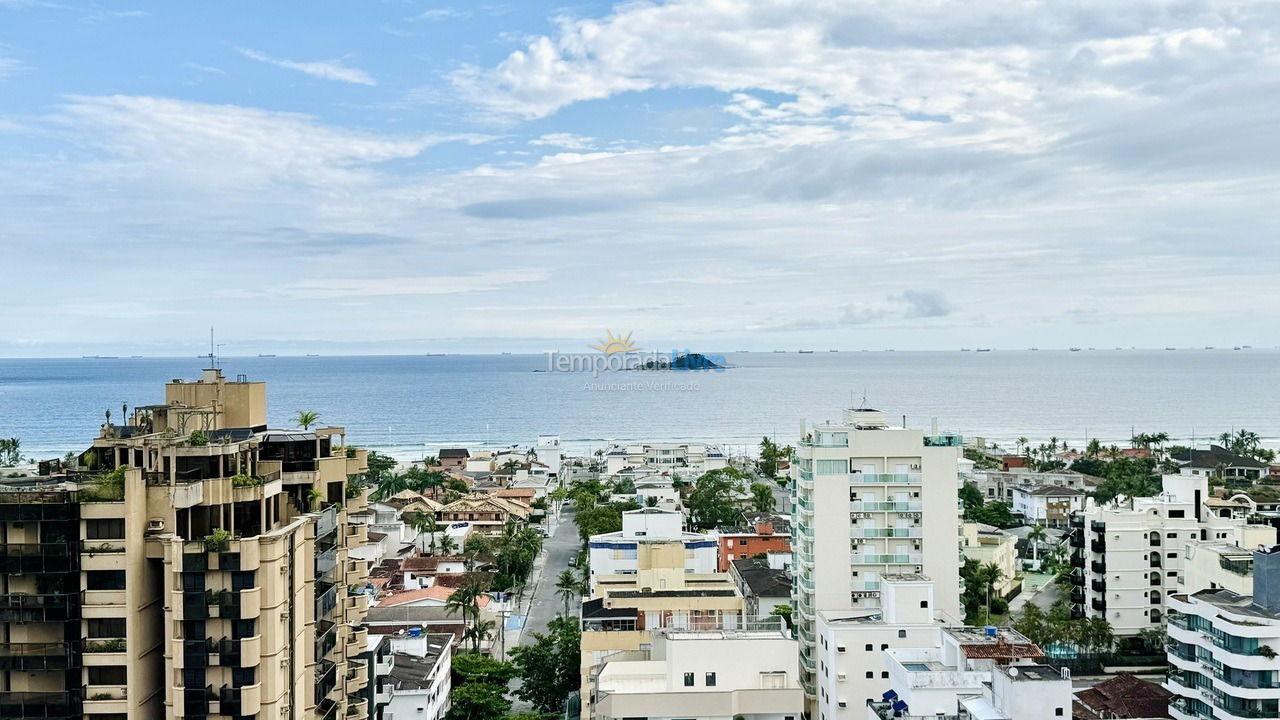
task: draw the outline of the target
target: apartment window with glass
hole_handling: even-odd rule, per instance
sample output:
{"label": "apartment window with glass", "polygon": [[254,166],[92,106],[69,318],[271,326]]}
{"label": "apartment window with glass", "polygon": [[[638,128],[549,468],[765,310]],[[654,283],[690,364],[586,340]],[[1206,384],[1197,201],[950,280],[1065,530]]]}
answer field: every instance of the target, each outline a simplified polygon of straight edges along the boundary
{"label": "apartment window with glass", "polygon": [[89,685],[116,685],[123,686],[127,685],[127,670],[125,666],[91,666],[87,668]]}
{"label": "apartment window with glass", "polygon": [[243,687],[255,685],[256,680],[256,667],[237,667],[232,669],[232,681],[233,687]]}
{"label": "apartment window with glass", "polygon": [[236,571],[232,573],[232,590],[242,590],[254,588],[256,581],[256,571]]}
{"label": "apartment window with glass", "polygon": [[849,464],[848,460],[816,460],[816,473],[821,474],[848,474],[849,470]]}
{"label": "apartment window with glass", "polygon": [[94,519],[86,520],[85,538],[90,540],[99,539],[123,539],[125,535],[125,527],[123,518],[117,519]]}
{"label": "apartment window with glass", "polygon": [[683,673],[683,682],[685,687],[690,687],[694,686],[694,673],[690,672]]}
{"label": "apartment window with glass", "polygon": [[87,625],[87,637],[92,638],[121,638],[126,637],[126,626],[124,618],[91,618],[86,621]]}
{"label": "apartment window with glass", "polygon": [[125,590],[125,570],[91,570],[86,572],[86,590]]}
{"label": "apartment window with glass", "polygon": [[705,676],[705,683],[707,687],[712,687],[716,686],[716,672],[707,672]]}

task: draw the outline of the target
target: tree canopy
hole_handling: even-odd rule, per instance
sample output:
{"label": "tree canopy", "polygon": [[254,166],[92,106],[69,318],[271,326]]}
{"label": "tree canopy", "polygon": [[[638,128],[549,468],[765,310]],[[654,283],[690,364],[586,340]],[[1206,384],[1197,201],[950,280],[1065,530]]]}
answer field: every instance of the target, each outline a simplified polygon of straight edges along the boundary
{"label": "tree canopy", "polygon": [[522,682],[514,694],[521,699],[532,704],[535,710],[548,713],[562,710],[565,699],[580,686],[580,628],[576,619],[563,616],[558,616],[549,622],[546,634],[533,632],[533,643],[513,648],[511,653],[513,665]]}

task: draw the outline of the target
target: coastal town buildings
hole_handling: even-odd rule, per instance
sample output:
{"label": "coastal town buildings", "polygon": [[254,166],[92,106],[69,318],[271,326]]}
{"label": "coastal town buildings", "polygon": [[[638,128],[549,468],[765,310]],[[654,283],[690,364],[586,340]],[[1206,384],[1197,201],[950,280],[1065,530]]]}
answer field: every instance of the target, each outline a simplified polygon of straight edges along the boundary
{"label": "coastal town buildings", "polygon": [[1016,468],[1009,471],[994,470],[990,469],[973,471],[971,477],[974,484],[987,501],[998,501],[1014,503],[1014,488],[1024,488],[1031,489],[1046,486],[1065,488],[1087,492],[1100,483],[1100,479],[1073,470],[1060,470],[1049,472],[1038,472],[1025,468]]}
{"label": "coastal town buildings", "polygon": [[1143,680],[1129,673],[1120,673],[1090,687],[1076,691],[1072,714],[1074,720],[1143,720],[1169,717],[1168,707],[1174,696],[1159,684]]}
{"label": "coastal town buildings", "polygon": [[919,430],[890,426],[883,412],[862,408],[845,410],[841,422],[803,426],[792,465],[794,584],[793,615],[800,647],[801,679],[811,704],[818,699],[817,622],[818,613],[881,608],[881,579],[885,575],[922,574],[932,579],[936,616],[947,622],[959,622],[959,527],[957,462],[963,445],[959,435],[925,434]]}
{"label": "coastal town buildings", "polygon": [[538,435],[534,449],[534,454],[538,462],[545,466],[550,479],[555,480],[559,478],[563,471],[562,469],[564,457],[563,449],[559,435],[550,434]]}
{"label": "coastal town buildings", "polygon": [[349,479],[365,470],[365,452],[345,446],[342,427],[284,431],[267,429],[266,384],[208,369],[197,382],[174,380],[165,386],[164,403],[137,407],[117,424],[105,423],[89,448],[56,474],[4,485],[0,491],[0,688],[0,716],[7,718],[334,718],[364,711],[368,702],[364,595],[350,590],[365,577],[367,563],[349,558],[347,548],[365,543],[367,527],[350,522],[350,515],[365,510],[365,495]]}
{"label": "coastal town buildings", "polygon": [[744,720],[797,720],[803,711],[804,697],[796,676],[796,641],[782,630],[701,630],[666,628],[653,632],[650,648],[611,656],[600,666],[596,682],[594,705],[596,719],[648,718],[652,720],[673,720],[677,718],[740,718]]}
{"label": "coastal town buildings", "polygon": [[607,475],[615,475],[627,468],[651,467],[663,471],[669,471],[694,477],[710,470],[728,467],[728,458],[718,446],[699,443],[633,443],[624,445],[613,445],[604,451],[605,471]]}
{"label": "coastal town buildings", "polygon": [[1228,480],[1254,481],[1270,473],[1268,464],[1251,457],[1236,454],[1218,445],[1211,445],[1209,449],[1190,449],[1171,458],[1181,465],[1179,472],[1183,474],[1206,477],[1215,476]]}
{"label": "coastal town buildings", "polygon": [[1224,589],[1172,594],[1167,600],[1169,615],[1167,656],[1170,668],[1164,687],[1178,697],[1170,704],[1170,713],[1177,720],[1227,720],[1280,717],[1280,589],[1280,546],[1254,551],[1254,594],[1243,595]]}
{"label": "coastal town buildings", "polygon": [[770,567],[767,558],[748,558],[735,560],[731,563],[729,574],[744,599],[747,614],[753,616],[767,616],[780,606],[791,606],[792,579],[789,571],[779,568]]}
{"label": "coastal town buildings", "polygon": [[683,517],[680,512],[655,508],[643,508],[622,513],[622,531],[595,535],[588,540],[590,575],[590,587],[594,589],[601,576],[636,575],[641,567],[641,551],[644,546],[658,546],[675,543],[683,548],[683,568],[686,572],[703,574],[717,572],[717,547],[715,539],[708,535],[683,531]]}
{"label": "coastal town buildings", "polygon": [[1194,592],[1203,589],[1227,589],[1242,595],[1251,595],[1253,591],[1253,548],[1216,540],[1194,541],[1187,542],[1186,559],[1179,583],[1179,591]]}
{"label": "coastal town buildings", "polygon": [[1189,541],[1214,541],[1246,548],[1275,544],[1277,531],[1272,526],[1250,523],[1245,511],[1228,511],[1227,516],[1211,512],[1204,502],[1209,496],[1206,476],[1164,475],[1162,493],[1155,497],[1125,499],[1100,506],[1090,499],[1084,512],[1072,517],[1072,599],[1077,617],[1091,616],[1104,617],[1118,636],[1134,635],[1146,629],[1164,624],[1164,596],[1174,592],[1193,592],[1201,588],[1187,586],[1183,571],[1186,566]]}

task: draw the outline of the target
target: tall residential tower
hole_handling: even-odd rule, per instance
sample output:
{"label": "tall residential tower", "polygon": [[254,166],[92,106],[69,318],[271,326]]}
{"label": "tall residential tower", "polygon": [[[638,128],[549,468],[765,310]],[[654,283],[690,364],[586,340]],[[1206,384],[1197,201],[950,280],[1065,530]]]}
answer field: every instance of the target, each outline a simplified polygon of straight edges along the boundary
{"label": "tall residential tower", "polygon": [[885,575],[922,574],[932,580],[936,615],[940,621],[960,624],[959,573],[958,461],[962,454],[962,441],[958,435],[927,435],[919,430],[889,426],[883,413],[868,409],[847,409],[840,424],[804,425],[792,469],[794,513],[793,536],[793,611],[800,648],[801,677],[810,702],[817,699],[817,674],[829,670],[818,666],[815,648],[815,619],[819,611],[880,608],[880,579]]}

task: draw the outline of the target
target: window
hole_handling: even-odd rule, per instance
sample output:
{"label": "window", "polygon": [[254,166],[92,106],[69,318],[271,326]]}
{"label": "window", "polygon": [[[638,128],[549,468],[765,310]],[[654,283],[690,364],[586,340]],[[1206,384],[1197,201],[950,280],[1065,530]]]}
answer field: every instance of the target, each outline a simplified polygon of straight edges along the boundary
{"label": "window", "polygon": [[125,570],[88,570],[86,574],[86,590],[125,590]]}
{"label": "window", "polygon": [[1176,559],[1179,555],[1175,552],[1170,552],[1168,553],[1167,553],[1166,557],[1170,559]]}
{"label": "window", "polygon": [[705,683],[707,687],[712,687],[716,686],[716,672],[707,672],[705,676]]}
{"label": "window", "polygon": [[1056,707],[1055,710],[1055,716],[1059,716],[1059,717],[1064,715],[1064,709],[1061,707]]}
{"label": "window", "polygon": [[89,685],[118,685],[122,686],[127,685],[127,670],[125,666],[91,666],[87,668]]}
{"label": "window", "polygon": [[888,649],[888,644],[881,644],[881,645],[880,649],[883,651]]}
{"label": "window", "polygon": [[183,683],[185,688],[202,688],[206,686],[206,670],[203,668],[187,668],[183,670]]}
{"label": "window", "polygon": [[694,686],[694,673],[690,672],[683,673],[683,682],[684,686],[689,687]]}
{"label": "window", "polygon": [[232,670],[232,681],[233,687],[244,687],[254,685],[256,681],[256,667],[234,667]]}
{"label": "window", "polygon": [[906,638],[907,634],[906,630],[904,630],[900,629],[899,631],[898,629],[898,638],[903,639],[901,638]]}
{"label": "window", "polygon": [[888,671],[882,671],[881,673],[881,677],[882,679],[886,679],[890,676],[889,675]]}
{"label": "window", "polygon": [[818,460],[815,463],[817,474],[849,474],[849,464],[848,460],[840,460]]}
{"label": "window", "polygon": [[864,674],[866,675],[866,679],[872,679],[874,678],[874,674],[872,671],[868,671]]}
{"label": "window", "polygon": [[865,650],[869,652],[873,650],[873,645],[871,644],[866,644],[865,646]]}
{"label": "window", "polygon": [[92,618],[87,620],[87,637],[92,638],[121,638],[126,637],[125,618]]}
{"label": "window", "polygon": [[[1166,534],[1166,538],[1171,539],[1176,539],[1177,537],[1177,533],[1173,532],[1171,532]],[[1061,709],[1060,707],[1059,710]]]}
{"label": "window", "polygon": [[920,608],[928,608],[928,602],[927,600],[924,600],[920,601]]}
{"label": "window", "polygon": [[249,571],[238,571],[232,572],[231,585],[233,591],[252,589],[255,584],[256,571]]}
{"label": "window", "polygon": [[232,621],[232,629],[233,639],[242,639],[254,637],[256,631],[254,619],[236,619]]}
{"label": "window", "polygon": [[115,519],[94,519],[86,520],[86,539],[123,539],[125,535],[125,529],[123,517]]}
{"label": "window", "polygon": [[1169,510],[1168,515],[1169,518],[1185,518],[1185,511],[1180,509],[1178,510]]}

